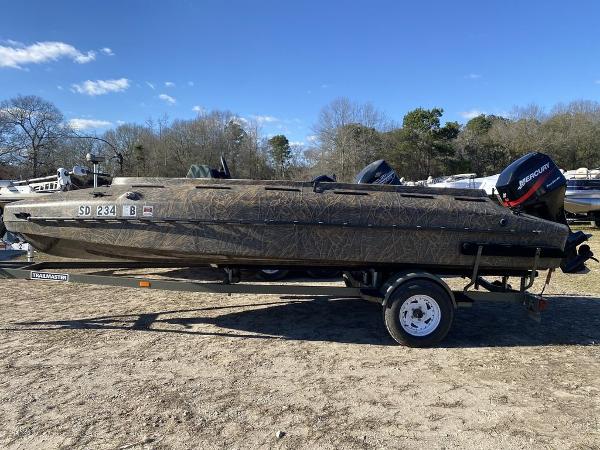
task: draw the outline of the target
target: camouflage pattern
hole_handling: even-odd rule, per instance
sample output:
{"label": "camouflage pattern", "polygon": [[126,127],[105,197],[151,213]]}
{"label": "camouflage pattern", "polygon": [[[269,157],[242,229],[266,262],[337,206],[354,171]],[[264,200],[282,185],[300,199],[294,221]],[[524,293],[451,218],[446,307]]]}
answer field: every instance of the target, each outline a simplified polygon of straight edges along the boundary
{"label": "camouflage pattern", "polygon": [[[463,242],[516,244],[564,249],[568,228],[563,225],[524,215],[517,215],[486,197],[484,191],[395,186],[297,182],[206,179],[116,178],[111,187],[65,192],[6,206],[5,221],[9,231],[22,234],[37,250],[60,256],[93,259],[105,258],[260,265],[287,265],[352,267],[372,267],[399,264],[466,268],[474,265],[475,256],[460,254]],[[533,257],[483,256],[480,267],[502,269],[532,269]],[[558,267],[561,258],[540,258],[539,269]]]}

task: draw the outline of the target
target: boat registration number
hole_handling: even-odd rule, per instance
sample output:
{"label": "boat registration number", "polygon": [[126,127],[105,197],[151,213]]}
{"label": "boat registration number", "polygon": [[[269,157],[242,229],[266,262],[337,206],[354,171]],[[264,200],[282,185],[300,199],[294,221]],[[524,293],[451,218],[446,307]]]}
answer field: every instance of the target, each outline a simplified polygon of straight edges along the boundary
{"label": "boat registration number", "polygon": [[[98,217],[117,217],[117,205],[111,204],[113,205],[99,205],[95,207],[95,215]],[[122,217],[137,217],[139,208],[135,205],[122,205]],[[80,217],[91,217],[94,210],[92,206],[88,205],[78,205],[77,215]],[[147,216],[147,208],[145,205],[143,215]],[[150,209],[150,217],[152,214],[152,209]]]}
{"label": "boat registration number", "polygon": [[[111,217],[116,216],[116,205],[98,205],[96,208],[96,216],[103,217]],[[80,205],[78,208],[78,217],[88,217],[92,216],[92,206],[88,205]]]}
{"label": "boat registration number", "polygon": [[101,217],[112,217],[116,216],[116,205],[98,205],[96,209],[96,216]]}

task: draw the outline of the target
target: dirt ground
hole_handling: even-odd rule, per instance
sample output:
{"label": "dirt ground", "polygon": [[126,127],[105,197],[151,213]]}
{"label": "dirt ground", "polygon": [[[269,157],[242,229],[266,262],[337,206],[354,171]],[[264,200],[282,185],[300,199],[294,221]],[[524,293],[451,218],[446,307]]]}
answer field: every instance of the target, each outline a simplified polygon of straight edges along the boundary
{"label": "dirt ground", "polygon": [[[481,303],[457,311],[453,328],[443,344],[434,349],[413,349],[397,346],[385,332],[379,306],[355,299],[175,293],[53,283],[0,280],[0,448],[14,448],[316,448],[600,448],[600,265],[591,262],[589,274],[567,276],[557,273],[547,293],[551,305],[537,324],[516,304]],[[591,247],[600,255],[600,232]]]}

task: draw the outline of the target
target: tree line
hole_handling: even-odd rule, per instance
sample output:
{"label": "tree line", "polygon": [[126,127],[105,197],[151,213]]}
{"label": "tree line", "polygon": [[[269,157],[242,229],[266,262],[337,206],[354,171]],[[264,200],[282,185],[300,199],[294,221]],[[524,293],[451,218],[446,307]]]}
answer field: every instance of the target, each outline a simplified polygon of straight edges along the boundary
{"label": "tree line", "polygon": [[54,173],[56,168],[85,164],[85,155],[89,152],[107,156],[104,170],[116,176],[153,176],[182,177],[193,163],[218,166],[221,155],[227,159],[232,173],[237,178],[278,179],[308,179],[321,174],[335,175],[339,181],[350,181],[361,168],[376,159],[386,159],[396,170],[399,176],[412,180],[466,172],[482,176],[498,173],[513,160],[530,151],[540,151],[549,154],[561,168],[600,167],[600,104],[592,101],[580,101],[557,105],[548,112],[535,105],[514,109],[509,118],[482,114],[463,123],[443,121],[443,108],[418,108],[408,112],[400,122],[395,122],[370,104],[357,103],[345,98],[338,98],[321,109],[310,143],[293,146],[285,135],[265,136],[257,122],[244,119],[229,111],[209,111],[189,120],[149,119],[144,123],[125,123],[98,135],[91,135],[70,125],[56,106],[38,96],[18,96],[0,102],[0,178],[29,178]]}

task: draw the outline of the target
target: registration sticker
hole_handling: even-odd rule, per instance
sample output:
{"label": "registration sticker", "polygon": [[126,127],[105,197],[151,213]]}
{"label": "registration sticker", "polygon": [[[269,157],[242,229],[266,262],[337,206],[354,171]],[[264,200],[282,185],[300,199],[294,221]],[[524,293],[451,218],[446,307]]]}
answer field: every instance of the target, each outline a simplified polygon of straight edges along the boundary
{"label": "registration sticker", "polygon": [[152,217],[153,215],[153,206],[144,206],[143,209],[143,216],[146,217]]}
{"label": "registration sticker", "polygon": [[96,215],[99,217],[115,217],[116,215],[116,205],[98,205],[96,209]]}
{"label": "registration sticker", "polygon": [[30,275],[30,279],[33,280],[49,281],[68,282],[69,280],[69,275],[67,274],[56,273],[46,272],[31,271]]}
{"label": "registration sticker", "polygon": [[89,205],[80,205],[78,208],[78,214],[76,214],[80,217],[87,217],[91,216],[92,210],[91,206]]}
{"label": "registration sticker", "polygon": [[125,217],[136,217],[137,215],[137,206],[135,205],[123,205],[122,211],[122,215]]}

